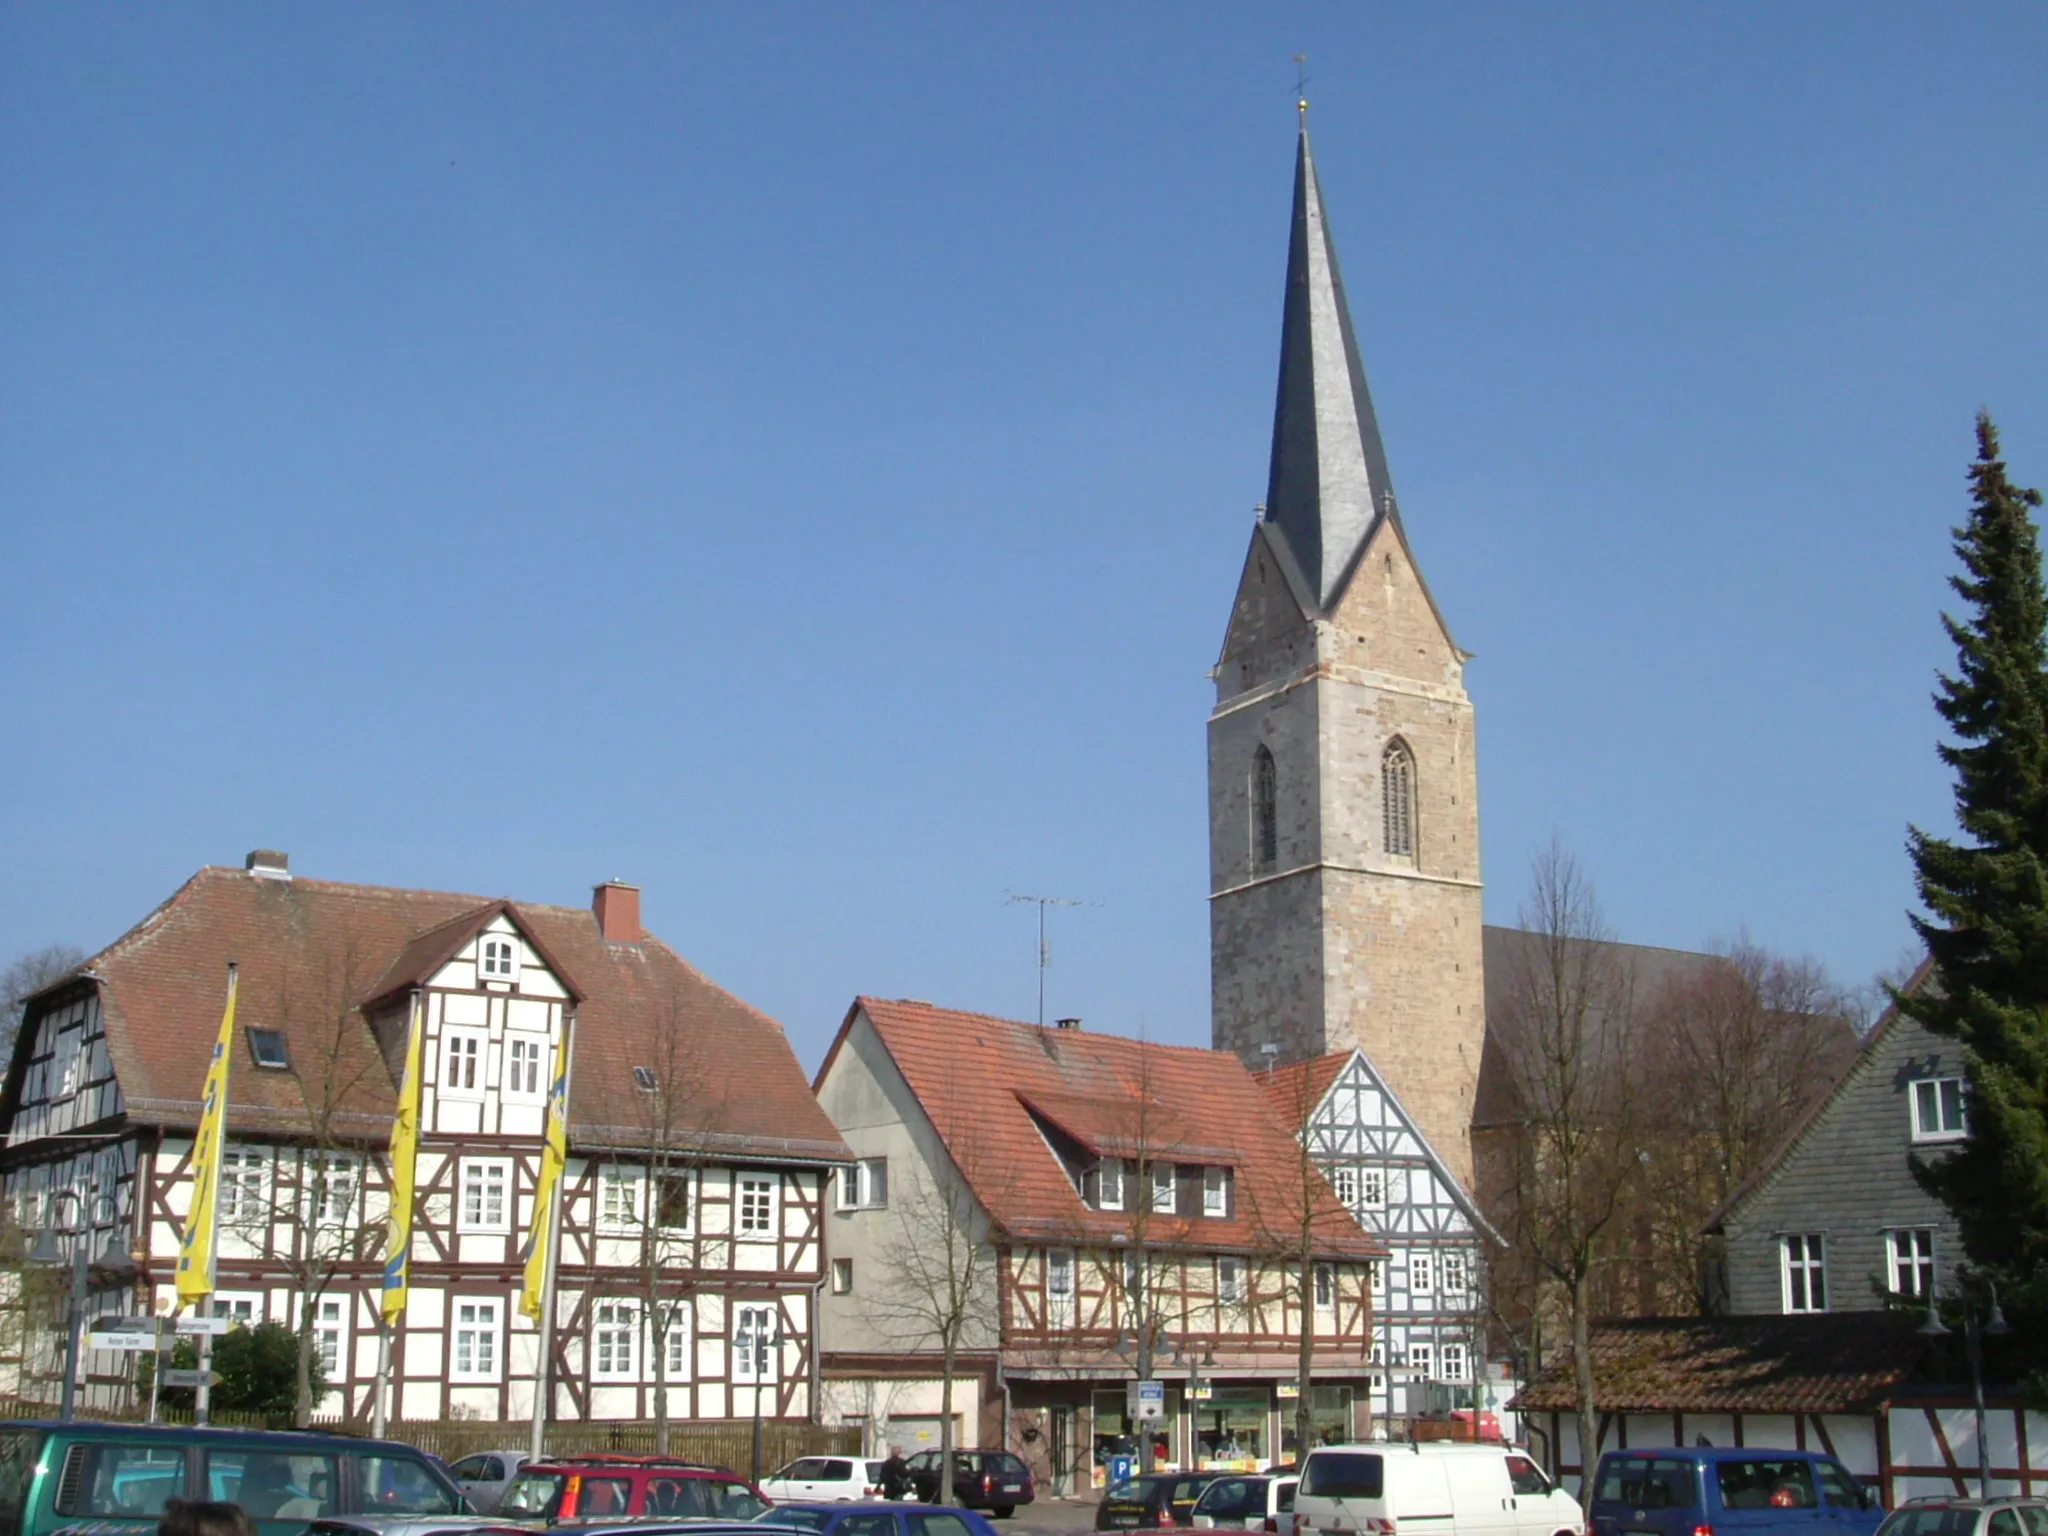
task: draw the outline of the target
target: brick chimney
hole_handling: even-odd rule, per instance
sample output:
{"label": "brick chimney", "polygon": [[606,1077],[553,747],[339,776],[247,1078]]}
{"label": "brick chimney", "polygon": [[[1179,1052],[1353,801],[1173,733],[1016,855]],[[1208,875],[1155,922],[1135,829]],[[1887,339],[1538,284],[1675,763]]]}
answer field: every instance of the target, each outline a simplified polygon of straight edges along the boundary
{"label": "brick chimney", "polygon": [[640,892],[639,887],[613,880],[594,887],[592,907],[603,939],[615,943],[639,943],[644,937],[640,909]]}

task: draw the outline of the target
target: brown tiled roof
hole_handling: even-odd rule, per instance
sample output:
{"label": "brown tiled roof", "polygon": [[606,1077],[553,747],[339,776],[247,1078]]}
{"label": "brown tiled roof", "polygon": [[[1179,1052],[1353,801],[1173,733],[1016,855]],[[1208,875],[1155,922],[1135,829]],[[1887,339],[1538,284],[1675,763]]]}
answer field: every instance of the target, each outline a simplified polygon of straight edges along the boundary
{"label": "brown tiled roof", "polygon": [[[1024,1238],[1108,1242],[1134,1231],[1131,1213],[1096,1211],[1082,1202],[1039,1122],[1075,1140],[1189,1162],[1212,1162],[1235,1167],[1235,1210],[1230,1217],[1146,1216],[1145,1242],[1251,1252],[1271,1250],[1300,1227],[1302,1168],[1298,1148],[1243,1064],[1228,1053],[1025,1023],[918,1002],[857,998],[818,1076],[821,1083],[858,1018],[867,1017],[991,1218],[1011,1235]],[[1310,1169],[1310,1204],[1317,1251],[1324,1257],[1364,1259],[1385,1251],[1336,1200],[1321,1176]]]}
{"label": "brown tiled roof", "polygon": [[1254,1073],[1274,1111],[1285,1125],[1298,1130],[1320,1104],[1354,1053],[1348,1049]]}
{"label": "brown tiled roof", "polygon": [[239,1024],[281,1029],[288,1037],[295,1072],[260,1071],[238,1054],[230,1078],[229,1121],[238,1130],[301,1130],[307,1124],[306,1093],[320,1094],[317,1080],[347,1089],[339,1131],[368,1139],[387,1134],[395,1096],[394,1074],[358,1006],[421,979],[500,910],[532,938],[566,986],[580,994],[571,1104],[571,1140],[585,1146],[645,1144],[646,1134],[621,1107],[636,1103],[631,1068],[656,1062],[670,1027],[702,1092],[678,1113],[706,1149],[805,1159],[844,1160],[847,1149],[815,1100],[779,1024],[707,979],[659,940],[607,944],[588,909],[498,901],[473,895],[258,876],[209,866],[85,968],[99,982],[111,1058],[129,1115],[143,1122],[191,1127],[222,1008],[228,961],[240,965]]}
{"label": "brown tiled roof", "polygon": [[[1790,1413],[1853,1412],[1880,1405],[1911,1379],[1926,1347],[1912,1316],[1866,1312],[1799,1316],[1625,1320],[1596,1324],[1591,1334],[1597,1410]],[[1524,1387],[1512,1406],[1518,1411],[1571,1411],[1577,1401],[1569,1352]]]}

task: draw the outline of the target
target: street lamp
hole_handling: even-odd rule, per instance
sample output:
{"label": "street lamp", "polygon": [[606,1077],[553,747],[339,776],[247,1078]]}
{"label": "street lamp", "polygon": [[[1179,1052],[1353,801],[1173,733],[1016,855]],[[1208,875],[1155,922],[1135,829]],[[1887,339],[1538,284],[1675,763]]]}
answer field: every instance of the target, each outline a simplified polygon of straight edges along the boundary
{"label": "street lamp", "polygon": [[[71,1228],[62,1229],[75,1240],[67,1257],[59,1244],[59,1229],[53,1226],[40,1229],[25,1262],[37,1268],[70,1270],[68,1327],[59,1416],[68,1421],[75,1417],[76,1384],[79,1371],[88,1294],[89,1271],[95,1270],[116,1282],[133,1279],[138,1270],[132,1260],[116,1246],[112,1238],[97,1261],[88,1260],[91,1231],[80,1215]],[[77,1208],[84,1203],[76,1190],[53,1191],[52,1200],[69,1197]]]}
{"label": "street lamp", "polygon": [[760,1312],[750,1313],[757,1326],[742,1337],[753,1368],[753,1408],[751,1454],[752,1458],[752,1481],[758,1486],[763,1473],[764,1457],[764,1426],[761,1401],[762,1381],[768,1370],[771,1358],[779,1362],[782,1339],[779,1313],[764,1318]]}
{"label": "street lamp", "polygon": [[[1995,1285],[1990,1283],[1988,1311],[1980,1326],[1975,1298],[1961,1291],[1957,1297],[1963,1309],[1966,1352],[1971,1372],[1979,1469],[1980,1498],[1990,1499],[1990,1457],[1987,1443],[1981,1337],[2000,1337],[2012,1331],[1999,1306]],[[1948,1336],[1952,1331],[1942,1322],[1931,1286],[1929,1288],[1927,1319],[1917,1331],[1920,1335],[1931,1338]]]}

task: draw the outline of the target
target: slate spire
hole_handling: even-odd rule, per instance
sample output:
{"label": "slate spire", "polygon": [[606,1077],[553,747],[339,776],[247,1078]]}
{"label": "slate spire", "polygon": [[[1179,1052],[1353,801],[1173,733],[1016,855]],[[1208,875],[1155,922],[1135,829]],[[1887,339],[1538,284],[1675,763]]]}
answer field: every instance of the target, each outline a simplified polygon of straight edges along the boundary
{"label": "slate spire", "polygon": [[1377,517],[1396,515],[1386,457],[1360,358],[1311,152],[1304,109],[1297,159],[1279,380],[1265,518],[1283,534],[1319,610],[1333,607]]}

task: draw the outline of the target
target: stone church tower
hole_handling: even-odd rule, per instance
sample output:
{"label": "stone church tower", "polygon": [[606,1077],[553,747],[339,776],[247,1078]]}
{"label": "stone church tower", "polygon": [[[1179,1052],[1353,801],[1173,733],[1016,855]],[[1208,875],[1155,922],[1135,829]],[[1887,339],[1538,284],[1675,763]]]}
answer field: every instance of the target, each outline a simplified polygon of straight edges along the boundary
{"label": "stone church tower", "polygon": [[1474,712],[1462,682],[1465,661],[1410,552],[1351,323],[1304,122],[1298,149],[1279,382],[1267,499],[1248,551],[1215,677],[1218,697],[1209,725],[1213,1043],[1255,1066],[1293,1060],[1360,1045],[1461,1181],[1471,1187],[1470,1119],[1484,1031],[1481,903]]}

